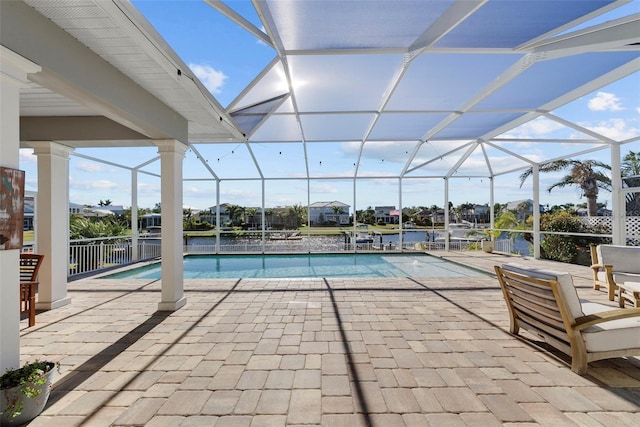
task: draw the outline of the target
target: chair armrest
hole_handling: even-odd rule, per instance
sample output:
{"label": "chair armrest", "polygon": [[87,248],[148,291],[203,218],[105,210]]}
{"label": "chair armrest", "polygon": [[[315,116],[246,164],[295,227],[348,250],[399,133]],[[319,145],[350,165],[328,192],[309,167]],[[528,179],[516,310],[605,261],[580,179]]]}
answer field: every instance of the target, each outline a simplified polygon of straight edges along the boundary
{"label": "chair armrest", "polygon": [[609,264],[603,264],[597,263],[599,264],[592,264],[590,267],[590,268],[595,270],[599,270],[603,269],[607,271],[613,271],[613,265]]}
{"label": "chair armrest", "polygon": [[39,283],[39,281],[22,281],[20,282],[19,282],[21,286],[24,285],[38,285]]}
{"label": "chair armrest", "polygon": [[577,318],[572,328],[573,329],[578,331],[600,323],[627,318],[640,317],[640,308],[631,308],[629,309],[616,309],[584,316]]}
{"label": "chair armrest", "polygon": [[20,284],[20,286],[26,285],[30,285],[30,286],[34,285],[38,285],[39,283],[39,281],[21,281]]}

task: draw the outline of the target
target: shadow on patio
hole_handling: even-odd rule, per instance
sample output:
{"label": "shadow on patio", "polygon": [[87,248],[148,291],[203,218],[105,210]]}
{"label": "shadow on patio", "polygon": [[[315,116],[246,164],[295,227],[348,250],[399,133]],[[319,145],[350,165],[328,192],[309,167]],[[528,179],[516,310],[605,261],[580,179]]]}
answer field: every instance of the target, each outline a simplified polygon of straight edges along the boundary
{"label": "shadow on patio", "polygon": [[[72,305],[38,315],[37,327],[22,331],[23,358],[44,357],[62,362],[62,376],[56,380],[49,407],[30,425],[103,425],[240,426],[301,424],[341,426],[494,425],[510,422],[536,422],[542,425],[569,424],[637,425],[640,400],[640,361],[636,358],[593,362],[586,377],[576,376],[562,360],[528,342],[509,336],[506,308],[495,277],[460,279],[387,278],[383,279],[298,279],[186,280],[187,305],[175,313],[156,313],[160,282],[87,279],[69,284]],[[604,302],[605,294],[590,289],[583,267],[574,266],[580,297]],[[492,264],[505,261],[505,256],[471,257],[464,263],[489,271]]]}

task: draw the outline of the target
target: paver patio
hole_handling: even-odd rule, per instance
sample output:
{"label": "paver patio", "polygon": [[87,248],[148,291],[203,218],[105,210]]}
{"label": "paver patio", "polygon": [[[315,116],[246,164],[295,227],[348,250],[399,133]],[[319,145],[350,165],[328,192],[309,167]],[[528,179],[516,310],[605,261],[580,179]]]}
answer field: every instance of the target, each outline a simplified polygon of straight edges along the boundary
{"label": "paver patio", "polygon": [[[592,363],[586,377],[577,376],[560,358],[508,334],[508,314],[495,276],[479,278],[455,279],[388,278],[380,279],[251,279],[185,280],[187,305],[174,313],[156,312],[160,289],[160,281],[86,279],[69,283],[71,305],[37,315],[36,327],[22,329],[21,348],[23,359],[45,358],[62,363],[46,411],[29,425],[36,426],[260,426],[311,425],[337,426],[520,425],[640,425],[640,358],[614,359]],[[490,272],[494,264],[513,260],[572,272],[581,298],[618,305],[607,301],[605,293],[591,289],[589,268],[492,254],[443,252],[435,254]]]}

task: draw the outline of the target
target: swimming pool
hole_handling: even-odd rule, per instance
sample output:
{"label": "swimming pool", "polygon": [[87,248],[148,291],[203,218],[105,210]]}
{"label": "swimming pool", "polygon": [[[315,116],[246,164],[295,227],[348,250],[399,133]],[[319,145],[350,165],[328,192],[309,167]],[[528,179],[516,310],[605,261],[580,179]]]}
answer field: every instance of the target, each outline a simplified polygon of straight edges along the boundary
{"label": "swimming pool", "polygon": [[[486,277],[485,273],[428,255],[341,254],[315,254],[311,255],[191,255],[184,257],[184,279],[213,278],[296,278],[321,277]],[[161,275],[160,263],[157,263],[109,275],[104,278],[119,279],[123,278],[140,279],[159,279]]]}

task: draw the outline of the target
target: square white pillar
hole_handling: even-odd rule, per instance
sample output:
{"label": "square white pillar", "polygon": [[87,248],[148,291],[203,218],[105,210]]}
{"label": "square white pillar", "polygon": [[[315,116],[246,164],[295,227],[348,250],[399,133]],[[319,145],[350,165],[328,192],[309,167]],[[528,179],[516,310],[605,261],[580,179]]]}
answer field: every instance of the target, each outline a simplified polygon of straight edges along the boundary
{"label": "square white pillar", "polygon": [[39,253],[45,255],[39,273],[39,288],[36,308],[45,310],[54,309],[70,303],[70,299],[67,295],[67,285],[69,254],[69,199],[68,188],[69,166],[69,156],[73,148],[49,141],[33,141],[28,144],[33,147],[38,159],[38,203],[36,209],[36,216],[38,220],[37,246]]}
{"label": "square white pillar", "polygon": [[[28,83],[27,74],[40,71],[40,67],[0,45],[0,166],[18,169],[19,165],[19,102],[20,89]],[[20,363],[20,325],[19,302],[19,249],[0,250],[0,373],[4,373],[6,369],[18,367]]]}
{"label": "square white pillar", "polygon": [[188,146],[176,140],[159,140],[154,142],[158,147],[161,160],[161,245],[161,268],[162,280],[161,301],[158,306],[158,311],[174,311],[182,307],[187,302],[184,296],[183,275],[183,217],[182,213],[183,201],[183,193],[182,172],[184,156]]}

